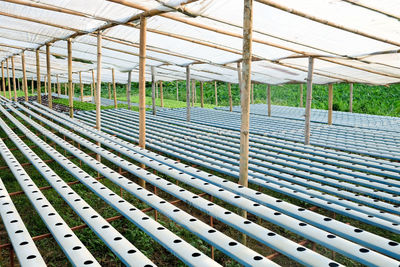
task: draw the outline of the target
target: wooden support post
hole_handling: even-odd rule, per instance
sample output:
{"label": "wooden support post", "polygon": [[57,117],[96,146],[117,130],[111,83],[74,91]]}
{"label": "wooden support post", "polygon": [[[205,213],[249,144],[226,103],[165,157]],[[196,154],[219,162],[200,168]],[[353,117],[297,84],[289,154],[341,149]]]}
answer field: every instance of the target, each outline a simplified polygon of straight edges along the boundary
{"label": "wooden support post", "polygon": [[[17,101],[17,93],[16,82],[15,71],[14,56],[12,56],[11,59],[12,70],[13,84],[14,100],[16,103]],[[21,55],[22,57],[22,54]]]}
{"label": "wooden support post", "polygon": [[102,61],[102,55],[101,51],[102,47],[102,32],[98,30],[97,37],[97,84],[95,97],[96,109],[96,128],[99,132],[101,129],[101,72],[102,64],[101,59]]}
{"label": "wooden support post", "polygon": [[163,83],[164,82],[160,81],[160,103],[161,107],[164,107],[163,98]]}
{"label": "wooden support post", "polygon": [[117,98],[116,93],[115,75],[115,71],[113,67],[112,69],[112,75],[113,91],[114,103],[114,107],[117,108],[118,106]]}
{"label": "wooden support post", "polygon": [[25,101],[28,101],[28,89],[26,73],[25,56],[23,51],[21,54],[22,63],[23,79],[23,87],[25,99]]}
{"label": "wooden support post", "polygon": [[34,79],[32,75],[31,80],[31,93],[33,96],[34,92]]}
{"label": "wooden support post", "polygon": [[155,84],[156,88],[156,98],[157,100],[159,96],[158,91],[158,81],[156,81],[156,86]]}
{"label": "wooden support post", "polygon": [[95,91],[96,85],[95,78],[94,69],[91,70],[92,74],[92,81],[91,94],[92,100],[94,100],[93,102],[95,102],[95,100],[94,98],[96,93]]}
{"label": "wooden support post", "polygon": [[108,83],[108,99],[111,99],[111,85],[112,84]]}
{"label": "wooden support post", "polygon": [[[239,184],[248,187],[248,173],[249,151],[249,132],[250,110],[250,100],[249,95],[251,88],[251,70],[252,48],[252,38],[253,16],[253,0],[244,0],[243,34],[243,68],[241,90],[242,88],[241,97],[241,121],[240,144],[240,167]],[[243,233],[242,238],[242,243],[247,244],[247,237]],[[242,210],[242,216],[246,218],[248,213],[244,210]]]}
{"label": "wooden support post", "polygon": [[4,63],[2,60],[1,64],[1,68],[2,80],[2,89],[4,97],[6,97],[6,87],[5,83],[4,68]]}
{"label": "wooden support post", "polygon": [[299,105],[302,109],[303,105],[303,84],[300,84],[300,105]]}
{"label": "wooden support post", "polygon": [[82,74],[80,70],[79,74],[80,90],[80,97],[82,103],[83,101],[84,92],[84,87],[82,81]]}
{"label": "wooden support post", "polygon": [[156,115],[156,105],[155,101],[156,79],[156,71],[154,66],[152,66],[151,69],[152,86],[152,114],[155,115]]}
{"label": "wooden support post", "polygon": [[7,76],[8,89],[9,93],[9,97],[10,101],[12,99],[11,94],[11,85],[10,81],[9,68],[8,59],[6,59]]}
{"label": "wooden support post", "polygon": [[67,97],[68,95],[67,85],[65,82],[64,84],[64,93]]}
{"label": "wooden support post", "polygon": [[229,109],[231,113],[233,110],[232,96],[231,87],[231,83],[229,83],[227,84],[228,88],[229,103],[229,107],[230,107]]}
{"label": "wooden support post", "polygon": [[189,123],[190,119],[190,65],[187,65],[186,68],[186,103],[187,107],[186,111],[186,119]]}
{"label": "wooden support post", "polygon": [[328,87],[328,125],[332,125],[332,121],[333,105],[333,84],[329,84]]}
{"label": "wooden support post", "polygon": [[58,79],[58,73],[57,76],[57,93],[59,97],[61,94],[61,85],[59,80]]}
{"label": "wooden support post", "polygon": [[191,83],[191,87],[192,85],[191,90],[191,95],[192,97],[191,102],[191,106],[194,107],[195,91],[195,80],[192,80]]}
{"label": "wooden support post", "polygon": [[312,93],[312,79],[313,73],[314,59],[313,57],[309,57],[308,75],[307,80],[307,95],[306,100],[305,121],[305,145],[309,145],[310,143],[310,127],[311,113]]}
{"label": "wooden support post", "polygon": [[214,84],[215,90],[215,105],[218,106],[218,92],[217,87],[217,83],[215,80]]}
{"label": "wooden support post", "polygon": [[47,94],[47,77],[45,74],[44,79],[44,92],[46,96]]}
{"label": "wooden support post", "polygon": [[179,101],[179,83],[180,82],[176,81],[176,100]]}
{"label": "wooden support post", "polygon": [[353,110],[353,83],[350,83],[350,89],[349,104],[349,112],[351,112],[352,114]]}
{"label": "wooden support post", "polygon": [[241,100],[242,84],[242,72],[241,63],[239,62],[237,62],[238,79],[238,83],[240,92],[240,102]]}
{"label": "wooden support post", "polygon": [[267,98],[268,112],[268,116],[271,117],[271,108],[272,110],[271,101],[271,85],[267,85]]}
{"label": "wooden support post", "polygon": [[204,84],[201,80],[200,85],[200,90],[201,104],[201,108],[204,108]]}
{"label": "wooden support post", "polygon": [[36,76],[37,96],[37,100],[40,105],[41,103],[41,84],[40,67],[40,61],[39,50],[36,50]]}
{"label": "wooden support post", "polygon": [[73,117],[73,107],[74,91],[72,81],[72,41],[70,37],[67,41],[68,63],[68,75],[69,93],[69,114],[72,119]]}
{"label": "wooden support post", "polygon": [[128,106],[128,109],[131,110],[131,71],[129,71],[128,74],[128,81],[126,89],[126,93]]}
{"label": "wooden support post", "polygon": [[[140,18],[140,36],[139,59],[139,145],[141,148],[145,148],[146,142],[146,85],[145,80],[146,54],[146,37],[147,21],[146,17],[142,16]],[[140,179],[139,182],[140,186],[145,187],[146,185],[145,181]]]}
{"label": "wooden support post", "polygon": [[91,95],[90,93],[92,100],[93,103],[93,83],[90,84],[91,90]]}
{"label": "wooden support post", "polygon": [[254,85],[252,82],[251,87],[251,104],[254,104]]}
{"label": "wooden support post", "polygon": [[46,62],[47,70],[48,88],[48,106],[51,110],[52,108],[52,102],[51,85],[51,73],[50,50],[50,44],[47,43],[46,46]]}

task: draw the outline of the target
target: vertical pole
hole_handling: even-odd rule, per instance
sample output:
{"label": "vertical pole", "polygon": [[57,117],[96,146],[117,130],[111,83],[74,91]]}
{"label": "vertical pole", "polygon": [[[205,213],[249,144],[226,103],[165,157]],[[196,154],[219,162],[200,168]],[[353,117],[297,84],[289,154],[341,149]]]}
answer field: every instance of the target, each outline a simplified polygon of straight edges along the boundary
{"label": "vertical pole", "polygon": [[[146,89],[145,78],[146,56],[146,37],[147,19],[143,15],[140,19],[140,36],[139,59],[139,145],[141,148],[145,148],[146,140]],[[145,188],[146,184],[144,180],[139,180],[139,185]]]}
{"label": "vertical pole", "polygon": [[101,73],[102,63],[101,65],[102,55],[101,51],[102,47],[102,32],[98,30],[97,37],[97,84],[95,97],[97,98],[95,99],[96,105],[96,128],[99,132],[101,129]]}
{"label": "vertical pole", "polygon": [[271,117],[271,85],[267,85],[267,96],[268,112],[268,116]]}
{"label": "vertical pole", "polygon": [[83,102],[83,93],[84,95],[83,90],[84,92],[83,88],[84,89],[82,81],[82,74],[80,70],[79,74],[80,90],[80,94],[81,102]]}
{"label": "vertical pole", "polygon": [[192,107],[194,107],[195,91],[195,80],[192,80],[191,83],[191,87],[192,85],[191,89],[192,103],[191,102]]}
{"label": "vertical pole", "polygon": [[46,60],[47,70],[48,88],[48,106],[51,110],[52,108],[52,102],[51,85],[51,77],[50,54],[50,44],[46,44]]}
{"label": "vertical pole", "polygon": [[350,83],[350,90],[349,105],[349,112],[351,112],[352,114],[353,110],[353,83]]}
{"label": "vertical pole", "polygon": [[156,115],[156,110],[155,97],[155,93],[156,87],[155,89],[156,83],[156,71],[154,66],[152,66],[151,69],[152,86],[152,114],[155,115]]}
{"label": "vertical pole", "polygon": [[300,84],[300,106],[302,109],[303,105],[303,84]]}
{"label": "vertical pole", "polygon": [[328,87],[328,125],[332,125],[332,121],[333,105],[333,84],[329,84]]}
{"label": "vertical pole", "polygon": [[[240,167],[239,184],[248,187],[248,172],[249,150],[249,131],[250,109],[250,100],[249,95],[251,88],[251,67],[252,49],[253,5],[253,0],[244,0],[243,35],[243,64],[242,77],[238,80],[242,80],[241,87],[241,121],[240,144]],[[245,245],[247,243],[247,239],[245,235],[242,235],[242,241]],[[247,212],[242,209],[242,216],[247,218]]]}
{"label": "vertical pole", "polygon": [[176,83],[176,100],[179,101],[179,85],[178,87],[179,82],[177,80]]}
{"label": "vertical pole", "polygon": [[310,122],[311,112],[312,92],[312,81],[313,71],[314,59],[313,57],[309,57],[308,75],[307,80],[307,94],[306,101],[305,120],[305,145],[309,145],[310,143]]}
{"label": "vertical pole", "polygon": [[95,102],[95,99],[92,97],[95,97],[95,92],[96,94],[95,90],[96,86],[95,79],[94,69],[92,69],[92,81],[91,92],[92,102]]}
{"label": "vertical pole", "polygon": [[1,68],[2,80],[2,88],[4,97],[6,97],[6,87],[5,83],[4,68],[4,63],[2,60],[1,64]]}
{"label": "vertical pole", "polygon": [[233,110],[232,96],[231,89],[231,83],[229,83],[227,84],[228,88],[229,104],[230,109],[229,109],[231,113]]}
{"label": "vertical pole", "polygon": [[218,106],[218,100],[217,87],[217,83],[215,80],[214,84],[215,90],[215,105]]}
{"label": "vertical pole", "polygon": [[8,89],[9,93],[9,97],[10,101],[12,99],[11,94],[11,86],[10,82],[9,69],[8,59],[6,59],[7,76]]}
{"label": "vertical pole", "polygon": [[201,108],[204,108],[204,90],[203,86],[204,88],[204,84],[201,80],[200,85],[200,90],[201,104]]}
{"label": "vertical pole", "polygon": [[108,83],[108,99],[111,99],[111,85],[112,84]]}
{"label": "vertical pole", "polygon": [[31,93],[33,96],[34,92],[34,79],[32,75],[31,80]]}
{"label": "vertical pole", "polygon": [[73,117],[73,105],[74,91],[72,81],[72,41],[70,37],[67,41],[68,63],[68,75],[69,93],[69,114],[72,119]]}
{"label": "vertical pole", "polygon": [[46,96],[47,94],[47,77],[45,74],[44,79],[44,92]]}
{"label": "vertical pole", "polygon": [[242,86],[242,73],[241,62],[237,62],[238,79],[238,83],[240,92],[240,96],[241,98]]}
{"label": "vertical pole", "polygon": [[131,71],[129,71],[128,74],[128,81],[126,91],[127,101],[128,105],[128,109],[131,110]]}
{"label": "vertical pole", "polygon": [[163,100],[163,83],[164,82],[160,81],[160,101],[161,107],[164,107]]}
{"label": "vertical pole", "polygon": [[57,92],[60,97],[61,94],[61,85],[58,78],[58,74],[57,77]]}
{"label": "vertical pole", "polygon": [[118,106],[116,94],[116,90],[115,77],[115,71],[113,67],[112,69],[112,77],[113,89],[114,103],[114,107],[117,108]]}
{"label": "vertical pole", "polygon": [[[13,84],[14,97],[14,101],[17,102],[17,93],[16,82],[15,71],[14,56],[12,56],[11,59],[12,70]],[[22,52],[21,57],[23,54]]]}
{"label": "vertical pole", "polygon": [[254,104],[254,85],[252,82],[251,87],[251,104]]}
{"label": "vertical pole", "polygon": [[190,119],[190,65],[187,65],[186,68],[186,97],[187,111],[186,118],[189,123]]}
{"label": "vertical pole", "polygon": [[36,50],[36,74],[37,82],[36,80],[37,92],[37,99],[39,104],[41,104],[41,86],[40,65],[40,61],[39,50]]}
{"label": "vertical pole", "polygon": [[28,101],[28,87],[27,83],[26,70],[25,59],[24,52],[22,52],[21,56],[22,62],[23,78],[23,87],[25,99],[25,101]]}

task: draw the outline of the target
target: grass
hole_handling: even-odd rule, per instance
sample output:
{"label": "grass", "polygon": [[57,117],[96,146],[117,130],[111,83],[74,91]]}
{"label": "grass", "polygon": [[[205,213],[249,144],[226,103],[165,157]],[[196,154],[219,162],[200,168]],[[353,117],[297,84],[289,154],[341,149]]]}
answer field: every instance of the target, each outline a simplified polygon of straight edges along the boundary
{"label": "grass", "polygon": [[[363,84],[354,84],[353,95],[353,112],[378,115],[393,116],[400,116],[400,84],[395,84],[388,86],[371,86]],[[273,105],[299,106],[299,98],[300,94],[299,85],[295,84],[288,84],[284,85],[275,85],[271,87],[271,99]],[[183,81],[178,82],[179,102],[176,98],[176,82],[163,82],[164,107],[169,108],[181,108],[186,107],[186,83]],[[333,105],[333,109],[337,111],[349,111],[349,84],[340,83],[334,85]],[[319,109],[328,109],[328,85],[313,85],[313,95],[312,108]],[[211,108],[215,107],[214,82],[204,82],[204,107]],[[218,106],[228,106],[229,102],[227,84],[223,82],[217,82],[218,92]],[[266,85],[262,84],[255,84],[254,89],[254,97],[255,103],[266,103]],[[117,100],[126,101],[126,85],[116,84]],[[240,98],[239,89],[237,84],[232,84],[232,97],[234,105],[240,105]],[[132,83],[131,90],[131,101],[138,104],[138,83]],[[151,106],[151,82],[146,83],[146,105]],[[107,83],[102,83],[102,98],[109,98]],[[200,107],[200,87],[198,81],[196,85],[197,102],[195,106]],[[90,85],[84,85],[84,95],[90,95],[91,92]],[[79,86],[75,85],[75,96],[80,96],[80,91]],[[306,87],[304,84],[303,96],[304,102],[306,98]],[[94,106],[86,105],[81,109],[94,109]],[[156,98],[156,105],[160,107],[160,98]],[[21,91],[17,91],[18,97],[25,94]],[[78,101],[73,104],[78,108]],[[65,92],[63,84],[61,93]],[[60,101],[60,105],[68,102]],[[122,105],[118,107],[123,108],[127,106]]]}
{"label": "grass", "polygon": [[[74,109],[85,110],[95,110],[96,106],[95,104],[86,102],[74,101],[73,102]],[[62,105],[69,106],[69,100],[67,99],[55,99],[54,98],[53,103],[61,104]],[[128,105],[126,104],[119,104],[118,103],[117,108],[128,108]],[[112,106],[101,106],[101,109],[113,109],[114,107],[114,105],[110,105]],[[140,109],[136,106],[131,106],[131,109],[135,111],[137,111]]]}

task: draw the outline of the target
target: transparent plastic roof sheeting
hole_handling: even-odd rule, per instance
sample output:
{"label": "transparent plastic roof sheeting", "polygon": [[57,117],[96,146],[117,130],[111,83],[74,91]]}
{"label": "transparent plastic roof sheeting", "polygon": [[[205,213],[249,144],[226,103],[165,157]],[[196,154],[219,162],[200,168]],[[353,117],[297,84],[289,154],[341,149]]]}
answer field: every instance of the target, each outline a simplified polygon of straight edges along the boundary
{"label": "transparent plastic roof sheeting", "polygon": [[[73,65],[73,82],[79,83],[78,71],[82,71],[82,82],[91,83],[91,70],[96,68],[97,52],[95,31],[111,22],[115,26],[104,29],[102,47],[102,82],[112,82],[111,68],[116,68],[115,79],[117,83],[127,83],[128,71],[132,70],[132,81],[138,81],[139,20],[131,21],[132,17],[143,12],[156,9],[167,12],[147,19],[147,40],[146,81],[151,79],[151,66],[157,66],[157,81],[185,80],[185,66],[191,64],[192,79],[207,81],[217,80],[234,83],[238,82],[236,64],[242,57],[243,0],[142,0],[136,1],[104,0],[22,0],[17,3],[13,0],[0,1],[0,57],[2,61],[16,54],[16,77],[22,78],[20,52],[26,50],[27,77],[36,79],[36,62],[34,50],[40,48],[41,80],[46,74],[45,43],[51,43],[52,82],[58,73],[60,82],[67,82],[67,39],[75,34],[72,45]],[[283,7],[331,22],[325,24],[268,5],[262,2],[278,2],[258,0],[254,1],[253,35],[253,54],[252,81],[262,83],[275,84],[306,82],[308,55],[316,56],[313,82],[320,84],[338,82],[355,82],[371,84],[387,84],[400,82],[400,63],[397,50],[400,45],[400,23],[396,12],[400,7],[399,1],[345,0],[289,0],[282,3]],[[330,23],[340,27],[331,27]]]}

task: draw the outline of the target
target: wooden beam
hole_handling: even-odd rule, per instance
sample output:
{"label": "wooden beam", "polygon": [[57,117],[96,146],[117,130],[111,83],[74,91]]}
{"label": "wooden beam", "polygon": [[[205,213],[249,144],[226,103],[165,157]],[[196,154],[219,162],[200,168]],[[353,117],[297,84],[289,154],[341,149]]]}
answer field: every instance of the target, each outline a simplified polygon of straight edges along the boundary
{"label": "wooden beam", "polygon": [[50,50],[50,44],[46,44],[46,64],[47,68],[48,90],[48,106],[51,110],[52,108],[52,102],[51,85],[51,73]]}
{"label": "wooden beam", "polygon": [[112,75],[113,91],[114,103],[114,107],[117,108],[118,106],[117,98],[116,93],[115,75],[115,71],[113,67],[112,69]]}
{"label": "wooden beam", "polygon": [[271,85],[268,84],[267,87],[267,98],[268,112],[268,116],[271,117],[271,108],[272,110],[271,101]]}
{"label": "wooden beam", "polygon": [[37,96],[37,100],[40,105],[42,103],[41,98],[41,84],[40,67],[40,61],[39,50],[37,50],[35,51],[36,57],[36,76]]}
{"label": "wooden beam", "polygon": [[333,84],[329,84],[328,87],[328,125],[332,125],[332,121],[333,103]]}
{"label": "wooden beam", "polygon": [[[17,93],[16,82],[15,71],[14,56],[11,56],[12,73],[13,81],[13,87],[14,97],[14,101],[17,102]],[[21,55],[22,57],[22,54]]]}
{"label": "wooden beam", "polygon": [[312,93],[312,81],[313,75],[314,59],[313,57],[309,57],[308,73],[307,80],[307,95],[306,100],[305,121],[305,145],[309,145],[310,143],[310,127],[311,113]]}
{"label": "wooden beam", "polygon": [[[28,101],[28,88],[27,83],[26,70],[25,59],[25,55],[23,51],[21,54],[22,65],[23,77],[23,87],[25,99],[25,101]],[[14,89],[15,91],[15,88]]]}
{"label": "wooden beam", "polygon": [[368,38],[378,41],[396,46],[400,46],[400,42],[395,42],[397,41],[390,40],[361,31],[357,29],[350,28],[318,17],[310,15],[304,12],[293,9],[294,8],[287,7],[283,5],[270,0],[255,0],[258,2],[272,7],[281,10],[298,16],[304,18],[335,28],[348,32]]}
{"label": "wooden beam", "polygon": [[47,77],[45,74],[44,79],[44,92],[46,96],[47,94]]}
{"label": "wooden beam", "polygon": [[[147,20],[145,16],[140,16],[140,37],[139,60],[139,146],[144,149],[146,145],[146,82],[145,78],[146,64],[146,38]],[[146,184],[145,180],[139,179],[139,185],[145,188]]]}
{"label": "wooden beam", "polygon": [[231,83],[229,83],[227,84],[228,88],[229,103],[229,107],[230,107],[229,109],[231,113],[233,110],[232,96],[231,87]]}
{"label": "wooden beam", "polygon": [[68,74],[69,100],[69,114],[72,119],[73,117],[73,109],[74,91],[72,81],[72,41],[70,37],[67,41],[68,65]]}
{"label": "wooden beam", "polygon": [[1,68],[2,80],[2,89],[4,97],[6,97],[6,86],[5,82],[4,69],[4,63],[2,60],[1,64]]}
{"label": "wooden beam", "polygon": [[108,99],[111,99],[111,85],[112,84],[108,83]]}
{"label": "wooden beam", "polygon": [[164,107],[163,98],[163,81],[160,81],[160,106],[163,107]]}
{"label": "wooden beam", "polygon": [[215,80],[214,84],[215,92],[215,105],[218,106],[218,92],[217,87],[217,83]]}
{"label": "wooden beam", "polygon": [[82,103],[83,101],[84,92],[83,88],[84,89],[82,81],[82,73],[80,70],[79,74],[80,90],[80,97]]}
{"label": "wooden beam", "polygon": [[156,91],[156,71],[154,66],[152,66],[151,69],[152,86],[152,114],[155,115],[156,115],[156,105],[155,101],[156,95],[155,97]]}
{"label": "wooden beam", "polygon": [[11,88],[10,79],[9,70],[8,57],[6,60],[7,76],[8,89],[9,93],[9,98],[11,101],[12,96],[11,98]]}
{"label": "wooden beam", "polygon": [[203,86],[204,88],[204,84],[201,80],[200,84],[200,88],[201,100],[201,108],[204,108],[204,90]]}
{"label": "wooden beam", "polygon": [[132,73],[131,69],[128,73],[128,82],[126,88],[126,95],[127,99],[128,109],[131,110],[131,77]]}
{"label": "wooden beam", "polygon": [[349,112],[352,113],[353,111],[353,83],[350,83],[350,89],[349,104]]}
{"label": "wooden beam", "polygon": [[238,82],[240,94],[240,101],[241,101],[242,85],[242,73],[241,62],[237,62],[237,66],[238,78]]}
{"label": "wooden beam", "polygon": [[299,105],[302,109],[303,105],[303,84],[300,84],[300,105]]}
{"label": "wooden beam", "polygon": [[186,112],[186,119],[189,123],[190,119],[190,65],[187,65],[186,68],[186,107],[187,105]]}
{"label": "wooden beam", "polygon": [[[243,29],[243,49],[242,74],[241,113],[241,120],[240,143],[240,161],[239,184],[248,188],[248,174],[249,152],[249,133],[250,111],[250,98],[249,96],[251,88],[251,72],[252,50],[253,13],[253,0],[244,0]],[[242,243],[247,244],[247,239],[246,235],[242,234]],[[240,214],[247,219],[247,212],[243,209]]]}
{"label": "wooden beam", "polygon": [[102,57],[101,49],[102,47],[102,32],[98,30],[97,41],[97,78],[96,97],[95,101],[96,105],[96,128],[99,132],[101,129],[101,77],[102,61],[101,63]]}

